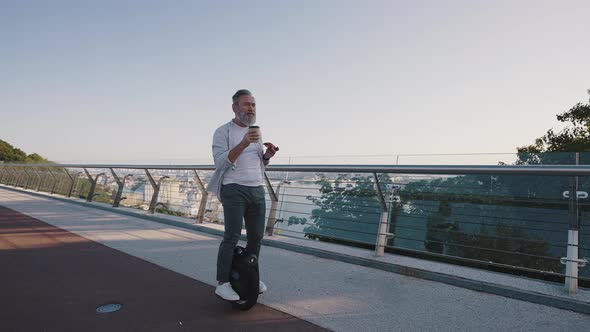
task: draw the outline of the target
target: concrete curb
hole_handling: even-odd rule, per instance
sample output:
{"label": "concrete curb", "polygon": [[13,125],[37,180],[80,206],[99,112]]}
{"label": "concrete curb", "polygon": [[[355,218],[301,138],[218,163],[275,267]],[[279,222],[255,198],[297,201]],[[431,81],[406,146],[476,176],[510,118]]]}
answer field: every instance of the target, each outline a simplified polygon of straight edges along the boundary
{"label": "concrete curb", "polygon": [[[506,297],[586,314],[590,314],[590,303],[563,297],[559,297],[491,283],[415,268],[358,257],[330,251],[302,246],[264,238],[261,244],[269,246],[301,253],[318,257],[367,267],[451,285],[472,290]],[[157,216],[149,216],[121,210],[107,206],[101,206],[96,203],[74,201],[69,199],[0,185],[1,188],[15,192],[24,193],[43,198],[49,198],[60,201],[98,209],[123,215],[149,220],[164,224],[193,230],[223,237],[223,231],[197,225],[184,223]],[[242,234],[242,240],[246,240],[246,236]]]}

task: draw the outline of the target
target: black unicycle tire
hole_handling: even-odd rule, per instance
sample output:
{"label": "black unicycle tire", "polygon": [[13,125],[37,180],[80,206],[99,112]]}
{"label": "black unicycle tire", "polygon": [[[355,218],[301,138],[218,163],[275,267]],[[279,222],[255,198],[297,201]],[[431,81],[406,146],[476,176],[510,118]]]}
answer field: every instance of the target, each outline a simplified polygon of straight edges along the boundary
{"label": "black unicycle tire", "polygon": [[246,297],[248,299],[244,301],[241,300],[232,302],[231,301],[232,306],[236,309],[243,310],[241,311],[246,311],[252,308],[257,302],[257,301],[259,294],[259,277],[258,272],[254,272],[254,281],[256,281],[255,285],[257,285],[255,287],[251,287]]}

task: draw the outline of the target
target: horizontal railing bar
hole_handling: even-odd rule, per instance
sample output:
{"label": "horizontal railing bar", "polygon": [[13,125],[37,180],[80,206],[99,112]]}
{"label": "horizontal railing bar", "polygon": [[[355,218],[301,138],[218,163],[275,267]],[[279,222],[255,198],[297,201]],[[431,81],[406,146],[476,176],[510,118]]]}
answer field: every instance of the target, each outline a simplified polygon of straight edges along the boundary
{"label": "horizontal railing bar", "polygon": [[[312,172],[335,173],[339,172],[348,173],[379,173],[457,175],[474,174],[503,175],[542,175],[565,176],[590,176],[590,166],[586,165],[522,165],[518,166],[496,165],[475,166],[471,165],[430,165],[426,166],[422,165],[389,166],[383,165],[274,165],[266,168],[268,172],[278,171],[289,172]],[[0,164],[0,167],[51,167],[84,168],[146,169],[155,170],[203,170],[210,171],[215,170],[215,165],[128,165],[106,164]]]}

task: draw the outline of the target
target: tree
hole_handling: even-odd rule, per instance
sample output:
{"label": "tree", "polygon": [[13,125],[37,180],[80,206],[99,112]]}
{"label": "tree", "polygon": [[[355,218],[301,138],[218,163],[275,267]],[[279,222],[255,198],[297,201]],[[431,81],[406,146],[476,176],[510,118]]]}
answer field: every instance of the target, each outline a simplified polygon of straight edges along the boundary
{"label": "tree", "polygon": [[[569,179],[557,176],[515,176],[464,175],[430,180],[414,181],[404,186],[400,196],[399,207],[395,207],[391,223],[396,227],[396,245],[404,247],[483,261],[530,268],[546,271],[559,271],[564,268],[559,262],[559,258],[565,256],[564,231],[568,216],[568,202],[562,198],[563,191],[568,190]],[[514,164],[519,165],[575,164],[575,152],[590,152],[590,104],[578,103],[569,110],[556,116],[559,121],[568,124],[563,130],[557,133],[551,129],[542,137],[535,139],[533,144],[517,148],[518,158]],[[581,186],[590,187],[589,180],[580,178]]]}
{"label": "tree", "polygon": [[23,151],[19,149],[14,147],[9,143],[0,139],[0,161],[18,163],[49,163],[49,161],[36,153],[28,155]]}
{"label": "tree", "polygon": [[18,157],[14,147],[7,142],[0,140],[0,159],[1,161],[10,162],[19,161],[19,157]]}
{"label": "tree", "polygon": [[[350,176],[346,174],[340,174],[333,180],[323,174],[317,174],[321,177],[316,183],[320,185],[320,197],[307,196],[307,198],[319,207],[312,211],[311,221],[304,231],[306,237],[323,241],[370,246],[375,243],[381,210],[372,176]],[[379,174],[378,177],[382,186],[393,183],[387,174]]]}
{"label": "tree", "polygon": [[[527,196],[515,196],[513,192],[526,193],[528,188],[537,184],[521,179],[484,175],[465,175],[429,180],[413,181],[404,186],[398,194],[401,199],[392,207],[391,232],[397,236],[390,242],[392,246],[438,254],[548,271],[559,271],[560,267],[558,258],[563,256],[562,246],[557,245],[564,236],[560,222],[567,218],[567,202],[550,203],[544,200],[531,199]],[[556,257],[549,260],[545,257]]]}
{"label": "tree", "polygon": [[[568,125],[558,133],[554,133],[553,129],[549,129],[545,135],[536,139],[534,143],[530,145],[516,148],[520,157],[515,164],[552,164],[563,163],[563,155],[557,154],[550,154],[549,152],[590,152],[590,99],[588,104],[578,103],[567,111],[557,115],[557,120]],[[590,96],[590,88],[586,91]]]}
{"label": "tree", "polygon": [[30,154],[25,158],[25,162],[28,163],[46,163],[49,161],[37,153],[32,153],[34,154]]}
{"label": "tree", "polygon": [[288,222],[288,226],[296,225],[300,224],[303,225],[307,223],[307,218],[304,217],[290,216],[287,222]]}

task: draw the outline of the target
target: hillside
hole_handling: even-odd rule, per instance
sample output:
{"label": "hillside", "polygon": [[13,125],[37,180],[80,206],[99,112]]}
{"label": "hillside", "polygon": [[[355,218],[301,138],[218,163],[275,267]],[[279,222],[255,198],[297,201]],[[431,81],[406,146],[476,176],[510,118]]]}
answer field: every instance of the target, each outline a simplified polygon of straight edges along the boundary
{"label": "hillside", "polygon": [[48,163],[49,161],[45,158],[39,154],[35,153],[28,154],[20,149],[13,146],[9,143],[5,141],[0,139],[0,162],[11,163]]}

